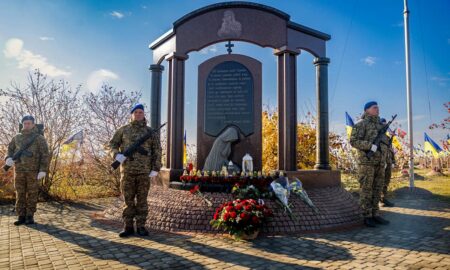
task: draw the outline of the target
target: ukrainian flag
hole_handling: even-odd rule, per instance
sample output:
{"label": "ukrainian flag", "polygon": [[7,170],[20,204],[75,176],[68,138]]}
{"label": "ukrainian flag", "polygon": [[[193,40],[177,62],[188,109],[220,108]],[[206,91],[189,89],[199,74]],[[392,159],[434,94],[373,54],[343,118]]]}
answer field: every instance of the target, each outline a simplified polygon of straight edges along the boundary
{"label": "ukrainian flag", "polygon": [[61,150],[63,153],[66,152],[70,151],[70,150],[78,148],[78,146],[82,144],[83,142],[84,137],[83,130],[81,130],[70,137],[64,142],[62,144]]}
{"label": "ukrainian flag", "polygon": [[183,144],[183,164],[187,164],[187,156],[186,145],[187,147],[186,140],[186,131],[185,129]]}
{"label": "ukrainian flag", "polygon": [[435,158],[439,157],[439,152],[443,151],[442,150],[437,143],[435,143],[425,132],[424,134],[424,150],[426,153],[430,152]]}
{"label": "ukrainian flag", "polygon": [[353,120],[350,115],[346,112],[345,115],[346,113],[346,131],[349,139],[351,136],[351,134],[354,124]]}
{"label": "ukrainian flag", "polygon": [[386,133],[386,135],[390,138],[392,138],[392,144],[396,149],[401,150],[402,150],[402,145],[399,140],[397,136],[393,131],[389,130]]}

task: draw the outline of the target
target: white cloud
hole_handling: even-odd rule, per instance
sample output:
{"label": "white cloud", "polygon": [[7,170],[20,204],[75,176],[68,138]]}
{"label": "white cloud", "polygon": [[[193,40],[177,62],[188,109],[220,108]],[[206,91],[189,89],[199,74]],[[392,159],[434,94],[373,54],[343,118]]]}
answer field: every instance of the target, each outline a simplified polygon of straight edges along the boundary
{"label": "white cloud", "polygon": [[377,58],[372,56],[368,56],[360,60],[363,62],[363,63],[369,66],[371,66],[375,64],[377,60]]}
{"label": "white cloud", "polygon": [[116,11],[114,11],[110,13],[110,15],[119,19],[122,19],[124,16],[124,14],[120,12]]}
{"label": "white cloud", "polygon": [[70,76],[71,72],[61,69],[60,69],[49,63],[47,59],[43,56],[32,52],[28,50],[24,49],[24,42],[20,39],[15,38],[11,38],[6,42],[5,47],[3,51],[5,57],[8,58],[15,59],[18,63],[18,69],[39,69],[42,73],[47,75],[51,77],[64,76]]}
{"label": "white cloud", "polygon": [[403,22],[399,22],[397,23],[392,25],[392,26],[397,27],[403,27],[404,25],[404,23]]}
{"label": "white cloud", "polygon": [[108,83],[112,80],[118,80],[119,76],[115,73],[109,70],[105,69],[100,69],[95,71],[91,72],[87,80],[87,84],[88,90],[93,91],[95,91],[101,88],[101,87],[104,83]]}
{"label": "white cloud", "polygon": [[44,41],[52,41],[55,39],[53,37],[49,37],[43,36],[38,38],[41,40]]}
{"label": "white cloud", "polygon": [[142,6],[141,5],[142,9],[147,9],[147,6],[143,5]]}
{"label": "white cloud", "polygon": [[448,81],[450,81],[450,78],[435,76],[431,77],[432,82],[433,81],[435,81],[439,84],[438,85],[442,86],[446,86]]}
{"label": "white cloud", "polygon": [[204,48],[198,52],[202,53],[200,54],[204,54],[213,53],[213,54],[217,53],[218,49],[217,50],[217,45],[215,45],[208,47]]}

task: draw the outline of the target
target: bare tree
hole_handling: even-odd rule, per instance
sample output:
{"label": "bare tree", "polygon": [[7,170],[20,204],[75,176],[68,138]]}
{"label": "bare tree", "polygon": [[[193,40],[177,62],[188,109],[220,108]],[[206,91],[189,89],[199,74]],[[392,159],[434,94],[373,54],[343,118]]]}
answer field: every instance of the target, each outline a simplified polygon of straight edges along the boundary
{"label": "bare tree", "polygon": [[126,93],[124,90],[120,91],[105,83],[97,93],[90,93],[84,96],[84,100],[88,113],[89,119],[86,124],[87,124],[85,145],[87,158],[93,162],[91,170],[95,169],[96,173],[92,171],[91,178],[97,178],[105,184],[109,184],[111,189],[118,191],[120,187],[120,175],[116,172],[112,173],[110,170],[111,159],[107,153],[107,145],[117,129],[129,122],[130,116],[130,109],[141,97],[141,92],[136,92]]}
{"label": "bare tree", "polygon": [[[82,103],[78,101],[80,85],[73,90],[66,81],[60,80],[61,81],[50,80],[37,69],[34,73],[30,73],[26,85],[23,87],[16,83],[12,83],[11,86],[5,89],[0,89],[0,96],[3,100],[0,109],[0,125],[3,127],[0,130],[0,144],[7,145],[14,135],[18,132],[18,128],[21,117],[25,115],[33,115],[36,119],[36,123],[43,123],[45,128],[44,131],[49,147],[51,161],[48,175],[43,182],[41,191],[48,196],[51,186],[58,177],[58,172],[60,152],[60,147],[64,140],[77,129],[83,125],[84,116]],[[1,154],[5,154],[4,146]]]}

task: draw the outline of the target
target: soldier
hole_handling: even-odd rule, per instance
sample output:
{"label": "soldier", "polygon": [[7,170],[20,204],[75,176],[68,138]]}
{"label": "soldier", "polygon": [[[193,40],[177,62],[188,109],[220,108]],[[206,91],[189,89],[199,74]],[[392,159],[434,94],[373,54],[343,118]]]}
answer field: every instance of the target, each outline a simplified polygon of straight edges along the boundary
{"label": "soldier", "polygon": [[[358,155],[358,180],[361,186],[360,203],[363,212],[364,224],[369,227],[374,227],[378,224],[386,225],[390,222],[379,216],[379,203],[384,182],[384,177],[386,162],[386,158],[388,138],[384,134],[383,141],[379,146],[372,144],[377,136],[379,131],[383,126],[380,122],[378,105],[374,100],[364,105],[364,112],[360,121],[355,124],[351,133],[350,144],[357,149]],[[366,155],[370,150],[375,154],[369,159]]]}
{"label": "soldier", "polygon": [[154,132],[153,136],[141,145],[144,151],[135,152],[132,157],[126,157],[121,153],[146,133],[153,130],[147,124],[144,113],[144,108],[142,104],[137,104],[132,108],[131,113],[132,117],[130,123],[118,129],[111,140],[109,145],[113,158],[117,161],[121,163],[121,191],[124,197],[125,204],[122,215],[124,223],[124,229],[119,234],[120,237],[127,237],[134,234],[134,225],[133,218],[136,222],[136,231],[141,236],[147,236],[148,232],[145,227],[145,224],[148,212],[147,196],[150,188],[150,178],[156,177],[161,166],[161,146],[158,132]]}
{"label": "soldier", "polygon": [[[381,201],[385,207],[393,207],[395,203],[393,203],[387,199],[387,192],[389,184],[391,179],[392,169],[395,165],[395,156],[394,151],[392,147],[392,140],[394,135],[395,137],[395,134],[391,133],[390,135],[391,137],[389,141],[387,154],[386,161],[385,179],[382,191],[382,197]],[[384,126],[387,122],[385,118],[381,118],[381,122]]]}
{"label": "soldier", "polygon": [[[18,216],[18,220],[13,224],[17,226],[24,224],[34,224],[34,216],[38,199],[39,181],[45,177],[48,169],[49,161],[49,154],[47,142],[44,137],[40,134],[38,129],[35,124],[35,119],[31,116],[25,116],[22,120],[23,129],[16,135],[8,145],[8,151],[5,164],[10,167],[15,166],[15,175],[14,184],[16,192],[16,201],[15,210]],[[22,155],[16,161],[12,158],[19,150],[24,150]]]}

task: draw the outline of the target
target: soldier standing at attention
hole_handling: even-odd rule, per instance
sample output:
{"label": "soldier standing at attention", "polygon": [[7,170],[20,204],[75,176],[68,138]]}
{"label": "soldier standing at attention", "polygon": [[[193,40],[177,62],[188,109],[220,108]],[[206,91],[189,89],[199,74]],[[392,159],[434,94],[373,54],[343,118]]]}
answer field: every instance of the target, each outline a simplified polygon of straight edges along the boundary
{"label": "soldier standing at attention", "polygon": [[[14,185],[16,192],[16,202],[15,209],[19,219],[13,224],[17,226],[24,224],[34,224],[34,212],[35,214],[38,199],[39,181],[45,177],[48,169],[49,161],[49,153],[47,143],[43,135],[39,134],[39,131],[35,124],[35,119],[31,116],[25,116],[22,120],[23,129],[16,135],[8,145],[8,151],[5,164],[9,167],[15,166],[15,174]],[[23,152],[19,157],[14,158],[17,152]]]}
{"label": "soldier standing at attention", "polygon": [[134,153],[131,157],[127,157],[122,154],[127,148],[147,133],[152,131],[152,128],[148,127],[144,112],[144,105],[138,104],[132,108],[131,113],[132,117],[130,123],[119,128],[114,135],[109,144],[113,158],[117,161],[121,163],[121,191],[124,197],[125,204],[122,215],[124,225],[124,229],[119,234],[120,237],[127,237],[134,234],[134,225],[133,218],[136,222],[136,231],[141,236],[147,236],[148,232],[145,227],[148,211],[148,207],[147,198],[150,186],[150,178],[157,176],[161,166],[161,149],[159,133],[155,131],[153,135],[141,145],[141,150]]}
{"label": "soldier standing at attention", "polygon": [[[388,187],[390,183],[392,173],[392,169],[395,165],[395,156],[394,151],[392,147],[392,142],[393,136],[395,136],[396,135],[392,133],[390,134],[391,138],[389,140],[386,161],[385,179],[382,191],[382,195],[381,202],[382,202],[384,207],[393,207],[395,203],[393,203],[387,199],[387,195]],[[384,126],[387,122],[385,118],[381,118],[381,122]]]}
{"label": "soldier standing at attention", "polygon": [[[372,144],[383,126],[380,122],[379,113],[379,108],[377,102],[372,101],[365,104],[364,111],[360,121],[355,124],[351,133],[350,144],[358,150],[358,180],[361,186],[360,199],[360,205],[363,212],[364,224],[369,227],[374,227],[378,224],[386,225],[390,222],[379,216],[379,205],[382,190],[385,179],[386,157],[388,150],[387,146],[388,142],[388,138],[385,134],[382,142],[379,146]],[[373,151],[373,156],[369,158],[365,155],[370,151]]]}

